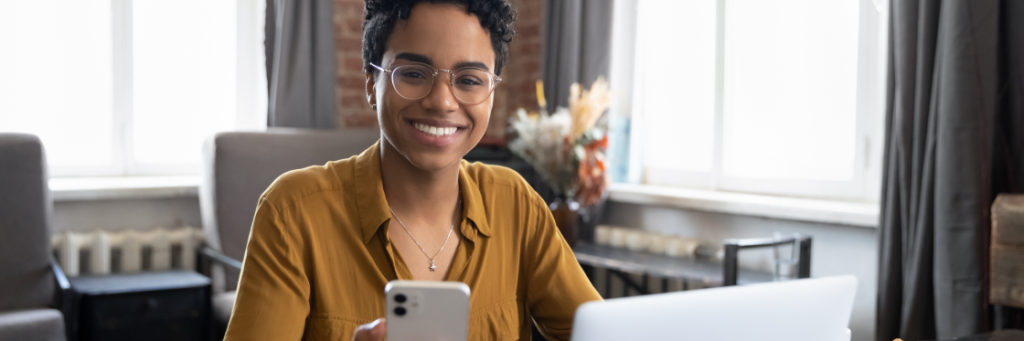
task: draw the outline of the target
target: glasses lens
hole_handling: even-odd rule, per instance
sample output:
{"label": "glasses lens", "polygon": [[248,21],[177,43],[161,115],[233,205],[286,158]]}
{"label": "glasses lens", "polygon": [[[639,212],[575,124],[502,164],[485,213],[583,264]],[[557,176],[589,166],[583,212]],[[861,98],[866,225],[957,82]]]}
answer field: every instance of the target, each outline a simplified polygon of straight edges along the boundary
{"label": "glasses lens", "polygon": [[418,99],[424,97],[430,91],[433,84],[433,70],[424,66],[414,65],[407,65],[394,68],[392,75],[392,82],[399,95],[407,99]]}
{"label": "glasses lens", "polygon": [[479,103],[488,98],[493,88],[493,81],[491,76],[487,72],[476,69],[465,69],[454,73],[453,84],[454,95],[461,101],[468,104],[474,104]]}

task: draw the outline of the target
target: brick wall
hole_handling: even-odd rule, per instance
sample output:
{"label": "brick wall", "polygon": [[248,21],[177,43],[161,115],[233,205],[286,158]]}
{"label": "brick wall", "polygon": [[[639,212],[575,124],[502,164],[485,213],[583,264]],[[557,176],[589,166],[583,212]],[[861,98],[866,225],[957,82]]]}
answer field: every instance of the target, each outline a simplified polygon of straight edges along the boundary
{"label": "brick wall", "polygon": [[[520,107],[536,109],[535,81],[541,78],[540,68],[541,56],[541,29],[545,0],[509,0],[517,8],[519,16],[515,26],[517,34],[510,46],[510,58],[501,75],[503,80],[495,91],[495,103],[487,134],[485,138],[489,140],[500,139],[504,137],[507,124],[507,116]],[[336,93],[339,121],[344,128],[376,128],[377,124],[375,113],[366,102],[364,86],[365,78],[362,69],[361,48],[363,8],[363,0],[333,0],[335,8],[335,37],[336,41],[338,74]]]}
{"label": "brick wall", "polygon": [[334,19],[335,29],[336,62],[338,75],[336,89],[336,96],[339,119],[339,126],[347,128],[372,128],[377,126],[375,113],[367,104],[365,92],[365,78],[362,68],[361,47],[362,31],[361,27],[363,16],[364,4],[362,0],[333,0],[335,11]]}
{"label": "brick wall", "polygon": [[492,117],[487,136],[501,137],[505,135],[508,115],[513,114],[515,110],[521,107],[530,110],[537,110],[537,103],[535,87],[536,80],[542,79],[540,66],[542,61],[541,48],[542,40],[541,35],[543,15],[546,4],[546,0],[509,0],[518,10],[518,18],[515,25],[517,34],[510,46],[510,56],[508,64],[502,73],[503,80],[496,90],[495,106],[492,112]]}

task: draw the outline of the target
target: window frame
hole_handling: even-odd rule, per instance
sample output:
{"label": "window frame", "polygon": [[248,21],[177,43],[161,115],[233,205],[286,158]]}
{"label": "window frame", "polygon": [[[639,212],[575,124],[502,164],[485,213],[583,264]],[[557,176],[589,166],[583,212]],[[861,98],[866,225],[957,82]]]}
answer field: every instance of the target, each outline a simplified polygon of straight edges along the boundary
{"label": "window frame", "polygon": [[611,115],[630,116],[629,169],[626,182],[657,186],[667,186],[716,191],[740,192],[782,196],[811,197],[825,199],[877,202],[880,196],[882,159],[885,77],[888,23],[887,5],[881,0],[859,0],[856,114],[854,172],[852,179],[848,181],[757,179],[743,178],[725,175],[723,162],[724,142],[724,119],[725,69],[727,60],[725,34],[726,0],[716,0],[716,69],[713,158],[711,172],[700,172],[653,168],[644,166],[642,158],[643,153],[644,115],[643,80],[645,65],[634,63],[643,52],[643,46],[637,46],[637,19],[639,2],[616,2],[613,35],[611,82],[613,90],[621,95],[622,100],[613,100]]}
{"label": "window frame", "polygon": [[[133,47],[133,0],[111,0],[112,68],[112,113],[111,118],[112,130],[111,151],[112,159],[109,164],[90,166],[50,166],[50,177],[139,176],[198,175],[201,169],[201,151],[196,151],[195,164],[149,164],[138,161],[134,158]],[[266,127],[268,92],[262,39],[257,39],[263,33],[265,2],[258,0],[234,0],[236,8],[236,64],[234,130],[253,131],[264,131]]]}

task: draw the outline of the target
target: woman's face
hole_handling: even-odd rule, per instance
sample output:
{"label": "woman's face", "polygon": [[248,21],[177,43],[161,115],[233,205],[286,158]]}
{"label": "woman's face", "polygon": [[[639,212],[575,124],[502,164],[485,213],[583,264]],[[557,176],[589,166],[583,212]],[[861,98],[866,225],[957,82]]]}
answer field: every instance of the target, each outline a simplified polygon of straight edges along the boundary
{"label": "woman's face", "polygon": [[[389,75],[379,72],[367,75],[367,93],[370,104],[377,104],[377,113],[384,139],[415,167],[429,171],[443,169],[457,164],[479,141],[485,133],[493,103],[493,92],[479,104],[465,104],[457,100],[449,85],[450,73],[440,70],[430,92],[421,99],[409,100],[396,93]],[[483,68],[493,74],[495,55],[490,43],[489,33],[481,26],[478,18],[456,5],[422,3],[413,7],[407,21],[399,21],[388,40],[380,66],[389,70],[397,66],[420,63],[439,69],[456,70],[468,67]]]}

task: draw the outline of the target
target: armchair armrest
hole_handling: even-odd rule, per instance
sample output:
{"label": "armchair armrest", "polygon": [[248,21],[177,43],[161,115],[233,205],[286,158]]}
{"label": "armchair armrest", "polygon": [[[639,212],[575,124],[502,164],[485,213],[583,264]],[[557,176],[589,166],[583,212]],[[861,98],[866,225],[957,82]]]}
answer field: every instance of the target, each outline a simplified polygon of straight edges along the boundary
{"label": "armchair armrest", "polygon": [[209,268],[212,262],[233,268],[240,271],[243,263],[225,255],[218,251],[208,247],[203,247],[199,252],[201,265],[200,268],[202,273],[209,275]]}
{"label": "armchair armrest", "polygon": [[60,265],[52,255],[50,264],[57,286],[55,297],[56,308],[61,311],[64,318],[65,334],[68,340],[73,340],[77,339],[77,298],[78,296]]}
{"label": "armchair armrest", "polygon": [[59,264],[52,256],[51,258],[51,269],[53,272],[60,291],[65,291],[71,289],[71,285],[69,280]]}

